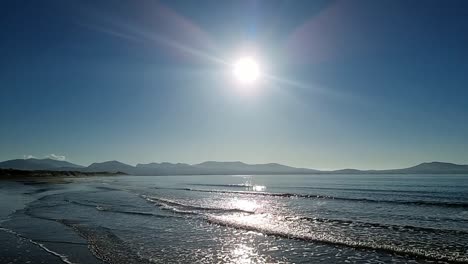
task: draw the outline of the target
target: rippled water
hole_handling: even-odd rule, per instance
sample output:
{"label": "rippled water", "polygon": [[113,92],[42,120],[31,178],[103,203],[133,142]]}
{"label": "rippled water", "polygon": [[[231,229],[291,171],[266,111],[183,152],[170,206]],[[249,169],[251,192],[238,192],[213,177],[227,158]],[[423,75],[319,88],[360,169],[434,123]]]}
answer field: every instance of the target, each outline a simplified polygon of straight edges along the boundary
{"label": "rippled water", "polygon": [[296,175],[292,176],[210,176],[146,177],[132,176],[89,178],[74,180],[71,184],[3,187],[0,194],[19,192],[25,201],[25,207],[17,206],[11,215],[4,214],[1,233],[14,235],[17,240],[33,242],[54,253],[58,261],[70,263],[90,263],[92,257],[94,262],[125,263],[307,263],[315,262],[334,263],[440,263],[457,262],[468,263],[468,176],[456,175]]}

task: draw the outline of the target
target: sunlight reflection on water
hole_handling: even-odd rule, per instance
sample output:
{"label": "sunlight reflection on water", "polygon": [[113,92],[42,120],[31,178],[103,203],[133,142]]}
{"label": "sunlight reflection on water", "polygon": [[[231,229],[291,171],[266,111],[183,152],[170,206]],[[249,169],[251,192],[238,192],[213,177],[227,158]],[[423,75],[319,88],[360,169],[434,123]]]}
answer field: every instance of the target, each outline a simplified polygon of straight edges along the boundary
{"label": "sunlight reflection on water", "polygon": [[252,181],[252,179],[253,177],[249,175],[250,176],[243,176],[244,180],[245,179],[243,184],[242,185],[249,188],[246,189],[253,191],[265,191],[267,189],[266,186],[262,185],[255,185]]}
{"label": "sunlight reflection on water", "polygon": [[246,211],[255,211],[259,206],[255,200],[242,199],[238,199],[237,197],[231,200],[231,207],[234,208],[240,209]]}
{"label": "sunlight reflection on water", "polygon": [[252,190],[255,191],[264,191],[266,190],[266,186],[258,185],[254,185],[253,187],[252,185]]}
{"label": "sunlight reflection on water", "polygon": [[253,261],[257,259],[257,255],[256,250],[252,247],[246,244],[238,244],[232,251],[231,253],[232,259],[234,263],[253,263]]}

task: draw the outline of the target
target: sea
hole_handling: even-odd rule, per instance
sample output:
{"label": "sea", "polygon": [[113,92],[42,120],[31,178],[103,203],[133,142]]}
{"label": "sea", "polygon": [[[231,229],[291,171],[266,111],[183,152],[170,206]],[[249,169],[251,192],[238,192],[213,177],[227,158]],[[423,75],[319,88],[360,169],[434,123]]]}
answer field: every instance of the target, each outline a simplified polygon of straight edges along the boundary
{"label": "sea", "polygon": [[468,263],[468,175],[368,175],[230,175],[188,176],[112,176],[65,179],[65,182],[29,181],[20,182],[4,181],[0,183],[0,263],[246,263]]}

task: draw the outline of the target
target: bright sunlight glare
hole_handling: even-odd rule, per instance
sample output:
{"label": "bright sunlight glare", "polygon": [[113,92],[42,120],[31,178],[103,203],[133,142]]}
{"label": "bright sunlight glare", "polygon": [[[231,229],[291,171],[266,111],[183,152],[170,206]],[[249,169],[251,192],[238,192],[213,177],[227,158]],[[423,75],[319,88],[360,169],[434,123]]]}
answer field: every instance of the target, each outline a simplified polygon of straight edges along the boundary
{"label": "bright sunlight glare", "polygon": [[245,57],[238,59],[233,65],[233,73],[236,79],[241,82],[249,84],[255,82],[259,77],[260,73],[260,69],[258,64],[256,60],[250,57]]}

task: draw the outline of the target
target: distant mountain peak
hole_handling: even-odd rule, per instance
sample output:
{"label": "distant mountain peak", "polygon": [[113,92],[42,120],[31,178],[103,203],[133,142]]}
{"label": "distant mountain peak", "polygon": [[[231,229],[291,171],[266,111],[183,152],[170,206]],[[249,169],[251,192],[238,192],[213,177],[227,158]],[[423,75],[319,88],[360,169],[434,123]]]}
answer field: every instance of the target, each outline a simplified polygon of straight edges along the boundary
{"label": "distant mountain peak", "polygon": [[[425,164],[438,165],[446,165],[453,166],[451,165],[459,166],[459,164],[452,163],[446,162],[433,161],[431,162],[426,162],[421,164]],[[463,166],[462,164],[461,166]]]}
{"label": "distant mountain peak", "polygon": [[125,163],[115,160],[109,160],[111,161],[98,162],[92,163],[95,164],[125,164]]}
{"label": "distant mountain peak", "polygon": [[440,162],[435,161],[431,162],[425,162],[415,166],[408,168],[409,169],[416,169],[445,170],[449,169],[452,170],[463,169],[468,167],[467,165],[460,165],[452,163],[444,162]]}
{"label": "distant mountain peak", "polygon": [[87,167],[98,166],[108,165],[119,166],[128,166],[132,167],[132,166],[116,160],[110,160],[112,161],[97,162],[93,163],[89,166]]}
{"label": "distant mountain peak", "polygon": [[48,158],[41,159],[33,158],[26,159],[17,159],[0,162],[0,168],[8,169],[9,168],[13,169],[28,170],[40,170],[57,169],[64,168],[73,169],[84,168],[84,166],[79,165],[66,161],[57,160]]}
{"label": "distant mountain peak", "polygon": [[238,165],[247,165],[247,164],[240,161],[207,161],[203,162],[195,165],[198,165],[203,166],[208,165],[219,165],[223,164]]}
{"label": "distant mountain peak", "polygon": [[131,173],[135,167],[132,166],[115,160],[114,160],[102,162],[97,163],[93,163],[86,168],[86,171],[100,172],[104,171],[109,172],[118,172]]}

